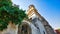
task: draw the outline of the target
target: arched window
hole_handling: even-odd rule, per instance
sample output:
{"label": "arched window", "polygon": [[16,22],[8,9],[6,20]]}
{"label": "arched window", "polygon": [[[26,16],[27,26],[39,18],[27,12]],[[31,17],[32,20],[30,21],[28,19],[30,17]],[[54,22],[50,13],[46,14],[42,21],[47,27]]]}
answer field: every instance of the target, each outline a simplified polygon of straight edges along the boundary
{"label": "arched window", "polygon": [[31,29],[28,24],[23,24],[21,27],[21,34],[31,34]]}
{"label": "arched window", "polygon": [[25,34],[29,33],[27,31],[27,26],[22,26],[21,32]]}

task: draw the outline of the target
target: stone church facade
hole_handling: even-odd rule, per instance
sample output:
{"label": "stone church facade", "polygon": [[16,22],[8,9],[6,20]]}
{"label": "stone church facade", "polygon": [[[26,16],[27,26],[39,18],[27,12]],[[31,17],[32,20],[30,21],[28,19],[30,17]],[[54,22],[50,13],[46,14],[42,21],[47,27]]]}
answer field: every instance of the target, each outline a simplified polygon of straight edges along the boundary
{"label": "stone church facade", "polygon": [[55,34],[55,33],[53,29],[49,24],[37,11],[34,6],[35,5],[30,5],[29,8],[26,13],[28,15],[29,19],[25,20],[23,20],[23,22],[19,29],[20,29],[18,32],[18,34]]}
{"label": "stone church facade", "polygon": [[49,24],[37,11],[34,5],[30,5],[29,8],[26,13],[28,15],[28,19],[24,19],[21,24],[20,26],[12,24],[11,25],[11,21],[9,24],[7,29],[2,32],[0,30],[0,34],[55,34],[54,30],[53,29]]}

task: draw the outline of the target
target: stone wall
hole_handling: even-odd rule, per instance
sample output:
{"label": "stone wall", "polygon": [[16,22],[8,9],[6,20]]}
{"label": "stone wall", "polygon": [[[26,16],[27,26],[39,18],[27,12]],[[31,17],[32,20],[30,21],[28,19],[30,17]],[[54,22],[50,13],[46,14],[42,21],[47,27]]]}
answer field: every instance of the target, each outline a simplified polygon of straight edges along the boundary
{"label": "stone wall", "polygon": [[9,23],[8,27],[6,27],[8,28],[2,31],[0,31],[0,34],[17,34],[18,29],[18,25],[17,25],[10,23]]}

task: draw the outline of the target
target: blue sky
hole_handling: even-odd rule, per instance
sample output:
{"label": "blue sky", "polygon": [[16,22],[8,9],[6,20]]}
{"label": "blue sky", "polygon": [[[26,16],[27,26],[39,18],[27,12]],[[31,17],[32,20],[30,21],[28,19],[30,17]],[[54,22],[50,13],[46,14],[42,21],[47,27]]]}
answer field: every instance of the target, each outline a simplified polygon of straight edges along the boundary
{"label": "blue sky", "polygon": [[20,6],[18,7],[24,10],[27,10],[29,5],[33,4],[38,11],[49,23],[54,29],[59,28],[60,28],[60,0],[12,0],[13,3]]}

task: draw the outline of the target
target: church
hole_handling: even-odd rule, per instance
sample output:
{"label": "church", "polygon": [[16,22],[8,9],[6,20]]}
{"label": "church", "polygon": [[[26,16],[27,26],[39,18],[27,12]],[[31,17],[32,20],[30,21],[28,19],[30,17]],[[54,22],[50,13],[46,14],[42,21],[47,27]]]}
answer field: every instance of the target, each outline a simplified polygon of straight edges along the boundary
{"label": "church", "polygon": [[24,19],[21,24],[20,26],[16,25],[10,23],[8,26],[7,30],[5,30],[2,32],[0,32],[0,34],[55,34],[54,30],[53,29],[49,24],[44,18],[44,17],[39,14],[34,5],[30,5],[28,10],[26,12],[27,16],[28,14],[28,19]]}
{"label": "church", "polygon": [[41,16],[36,9],[34,5],[30,5],[29,8],[26,13],[27,14],[29,19],[27,19],[23,20],[22,24],[21,25],[18,29],[18,34],[55,34],[55,33],[53,29],[49,24],[44,18],[44,17]]}

